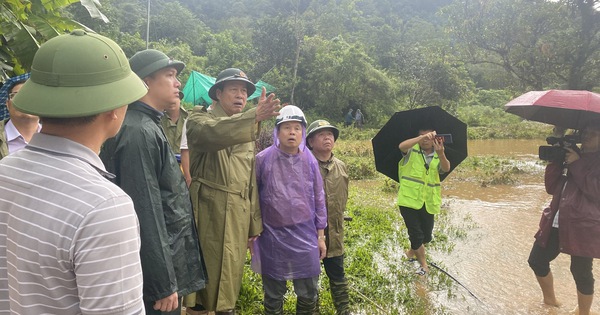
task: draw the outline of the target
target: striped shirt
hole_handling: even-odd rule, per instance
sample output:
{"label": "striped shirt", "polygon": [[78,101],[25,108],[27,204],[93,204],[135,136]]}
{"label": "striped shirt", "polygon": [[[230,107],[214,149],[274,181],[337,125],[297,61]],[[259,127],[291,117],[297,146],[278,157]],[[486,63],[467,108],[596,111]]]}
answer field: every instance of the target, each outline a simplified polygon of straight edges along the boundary
{"label": "striped shirt", "polygon": [[64,138],[37,133],[26,148],[0,161],[0,314],[144,314],[142,295],[142,275],[139,255],[140,243],[138,222],[131,199],[119,188],[104,177],[108,175],[99,157],[87,147]]}

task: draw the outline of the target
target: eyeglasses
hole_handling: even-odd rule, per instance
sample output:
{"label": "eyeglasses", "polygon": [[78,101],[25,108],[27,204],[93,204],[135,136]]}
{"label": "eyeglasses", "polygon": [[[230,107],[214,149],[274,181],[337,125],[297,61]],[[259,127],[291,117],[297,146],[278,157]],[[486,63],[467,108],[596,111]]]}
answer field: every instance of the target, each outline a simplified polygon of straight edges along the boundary
{"label": "eyeglasses", "polygon": [[15,97],[18,92],[12,92],[14,93],[9,93],[9,99],[11,99],[11,100]]}

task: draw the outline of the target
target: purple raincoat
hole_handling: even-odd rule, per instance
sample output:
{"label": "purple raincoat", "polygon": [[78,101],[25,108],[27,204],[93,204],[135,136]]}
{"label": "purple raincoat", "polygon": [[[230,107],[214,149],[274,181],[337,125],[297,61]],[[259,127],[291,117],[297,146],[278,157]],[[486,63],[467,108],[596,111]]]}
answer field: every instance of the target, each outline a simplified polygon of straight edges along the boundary
{"label": "purple raincoat", "polygon": [[324,229],[327,224],[327,217],[323,183],[317,161],[305,145],[305,127],[303,127],[303,135],[299,153],[294,155],[287,154],[278,148],[277,127],[274,131],[274,144],[257,155],[256,160],[256,169],[258,190],[263,223],[263,232],[254,244],[254,254],[252,258],[252,269],[256,272],[277,280],[288,280],[314,277],[320,275],[320,265],[317,229]]}

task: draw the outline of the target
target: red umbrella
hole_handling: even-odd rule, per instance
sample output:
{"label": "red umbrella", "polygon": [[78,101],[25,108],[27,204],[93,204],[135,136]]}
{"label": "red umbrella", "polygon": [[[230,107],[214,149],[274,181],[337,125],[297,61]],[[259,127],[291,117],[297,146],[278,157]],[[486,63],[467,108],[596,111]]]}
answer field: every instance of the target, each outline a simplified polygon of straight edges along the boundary
{"label": "red umbrella", "polygon": [[600,119],[600,94],[582,90],[549,90],[545,91],[530,91],[512,100],[505,105],[505,111],[514,114],[526,119],[541,122],[572,129],[582,129],[590,120]]}

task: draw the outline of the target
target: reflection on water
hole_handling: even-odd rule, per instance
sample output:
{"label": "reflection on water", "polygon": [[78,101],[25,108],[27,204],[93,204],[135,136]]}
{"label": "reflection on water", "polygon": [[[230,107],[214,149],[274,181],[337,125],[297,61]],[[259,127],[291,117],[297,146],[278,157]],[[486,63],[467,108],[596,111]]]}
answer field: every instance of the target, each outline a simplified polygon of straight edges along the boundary
{"label": "reflection on water", "polygon": [[[556,295],[564,303],[561,308],[547,307],[541,304],[542,295],[534,275],[526,262],[534,239],[542,209],[550,202],[550,196],[546,194],[543,184],[543,172],[524,179],[522,184],[514,186],[491,186],[483,188],[476,183],[464,181],[452,174],[443,183],[443,194],[445,201],[449,201],[449,213],[457,223],[467,216],[472,218],[477,228],[468,231],[467,239],[457,241],[455,249],[451,254],[431,252],[432,260],[444,262],[447,271],[456,278],[480,299],[481,303],[469,295],[467,291],[458,286],[453,290],[457,297],[449,299],[445,294],[432,293],[437,302],[454,314],[567,314],[576,307],[576,288],[569,270],[570,258],[562,253],[551,265],[554,274]],[[509,157],[529,163],[533,166],[537,165],[537,147],[545,143],[539,140],[481,140],[469,142],[469,156],[492,155]],[[595,259],[594,275],[596,279],[600,279],[600,267]],[[600,312],[600,299],[597,295],[592,309]]]}

